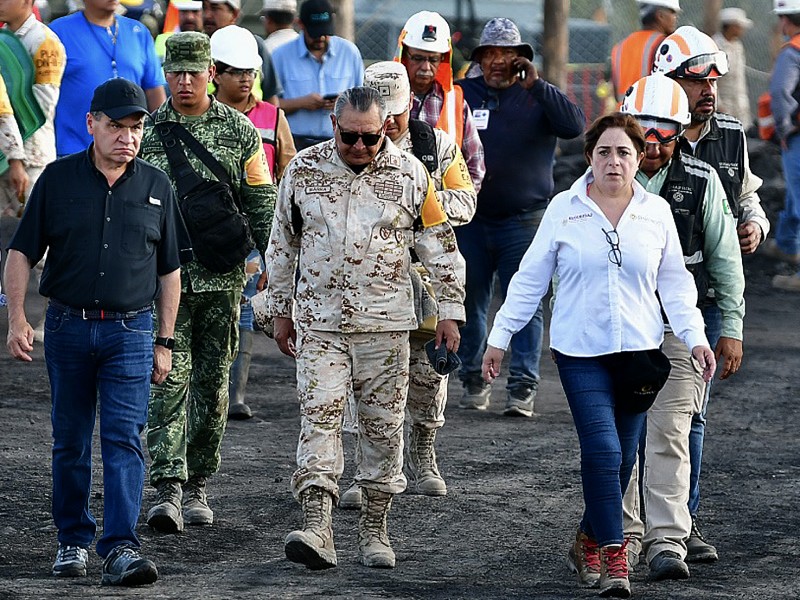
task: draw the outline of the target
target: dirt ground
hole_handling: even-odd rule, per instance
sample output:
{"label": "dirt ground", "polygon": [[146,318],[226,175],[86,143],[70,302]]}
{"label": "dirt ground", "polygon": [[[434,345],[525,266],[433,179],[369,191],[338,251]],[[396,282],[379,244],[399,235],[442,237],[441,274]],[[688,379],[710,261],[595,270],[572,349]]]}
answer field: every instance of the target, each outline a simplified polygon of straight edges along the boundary
{"label": "dirt ground", "polygon": [[[535,598],[548,599],[593,598],[596,592],[580,590],[564,562],[582,508],[577,439],[554,366],[546,355],[542,360],[542,381],[533,419],[510,419],[502,416],[502,380],[486,413],[458,410],[459,387],[452,383],[446,423],[438,438],[439,462],[450,491],[446,498],[398,495],[390,517],[390,534],[398,559],[396,570],[372,570],[357,564],[356,539],[357,513],[335,509],[334,524],[339,567],[316,573],[285,560],[282,538],[301,523],[301,514],[289,491],[299,421],[292,360],[280,355],[271,339],[257,337],[248,401],[256,416],[248,421],[230,423],[224,440],[222,470],[208,483],[215,524],[207,528],[189,528],[181,535],[157,535],[143,521],[154,493],[146,487],[139,533],[145,554],[157,562],[161,578],[155,585],[134,590],[100,587],[101,560],[91,553],[88,578],[61,581],[49,575],[57,541],[51,515],[49,388],[40,344],[32,364],[15,363],[4,351],[0,361],[0,407],[6,425],[0,443],[0,598],[375,598],[388,599]],[[789,269],[757,256],[745,259],[748,282],[744,366],[732,380],[715,384],[707,431],[701,515],[706,535],[717,547],[722,559],[716,564],[691,566],[692,579],[682,582],[648,582],[646,566],[639,566],[631,576],[635,599],[789,599],[798,597],[800,512],[797,497],[800,481],[797,360],[800,347],[800,295],[774,291],[769,284],[772,275]],[[102,518],[101,465],[96,447],[92,511]],[[31,315],[40,315],[42,300],[30,295]],[[7,322],[4,309],[0,315],[0,334],[5,341]],[[347,455],[352,456],[352,440],[346,440]],[[352,463],[348,463],[345,480],[352,476]]]}

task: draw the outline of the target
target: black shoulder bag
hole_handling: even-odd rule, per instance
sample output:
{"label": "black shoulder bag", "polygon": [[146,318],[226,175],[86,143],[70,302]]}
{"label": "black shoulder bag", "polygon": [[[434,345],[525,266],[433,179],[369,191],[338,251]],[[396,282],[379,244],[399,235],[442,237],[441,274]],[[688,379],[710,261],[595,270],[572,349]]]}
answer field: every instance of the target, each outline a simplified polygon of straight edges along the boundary
{"label": "black shoulder bag", "polygon": [[[194,255],[205,268],[214,273],[227,273],[243,263],[255,244],[251,229],[228,173],[215,157],[180,123],[158,123],[155,129],[163,145],[176,185],[180,211],[192,242]],[[195,171],[189,162],[180,141],[209,168],[217,180],[204,179]]]}

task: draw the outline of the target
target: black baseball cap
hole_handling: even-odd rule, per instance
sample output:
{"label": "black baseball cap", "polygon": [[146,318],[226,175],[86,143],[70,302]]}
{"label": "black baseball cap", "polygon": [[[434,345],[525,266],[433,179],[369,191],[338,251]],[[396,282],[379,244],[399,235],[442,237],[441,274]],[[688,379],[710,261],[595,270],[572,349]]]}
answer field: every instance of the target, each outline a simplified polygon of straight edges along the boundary
{"label": "black baseball cap", "polygon": [[139,85],[122,78],[115,78],[107,81],[95,89],[90,108],[90,112],[102,112],[112,119],[120,119],[138,113],[149,114],[145,92]]}
{"label": "black baseball cap", "polygon": [[331,36],[335,33],[333,21],[334,8],[328,0],[307,0],[301,5],[299,18],[310,37],[315,39],[324,36]]}

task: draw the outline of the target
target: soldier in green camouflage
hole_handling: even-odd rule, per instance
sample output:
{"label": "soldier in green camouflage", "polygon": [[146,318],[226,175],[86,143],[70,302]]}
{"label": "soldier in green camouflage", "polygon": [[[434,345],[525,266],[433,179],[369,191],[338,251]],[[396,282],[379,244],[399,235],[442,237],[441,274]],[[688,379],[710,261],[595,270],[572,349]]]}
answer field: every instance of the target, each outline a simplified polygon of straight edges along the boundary
{"label": "soldier in green camouflage", "polygon": [[[150,482],[157,490],[157,500],[148,513],[148,523],[158,531],[175,532],[182,530],[184,524],[209,525],[214,520],[206,498],[206,479],[219,469],[220,447],[227,420],[229,369],[237,352],[240,298],[245,282],[245,261],[226,274],[213,273],[194,260],[181,268],[182,295],[176,322],[172,371],[164,384],[152,386],[148,417],[147,440],[151,460]],[[211,60],[209,38],[200,32],[180,32],[167,40],[164,68],[172,97],[153,113],[153,123],[179,122],[209,150],[228,172],[249,220],[258,249],[262,252],[266,249],[275,203],[275,188],[270,177],[259,133],[243,114],[217,101],[205,92],[215,73]],[[175,186],[175,179],[156,129],[151,125],[144,133],[141,154],[144,159],[166,171]],[[187,158],[196,172],[206,179],[215,179],[209,169],[190,151],[184,148]]]}

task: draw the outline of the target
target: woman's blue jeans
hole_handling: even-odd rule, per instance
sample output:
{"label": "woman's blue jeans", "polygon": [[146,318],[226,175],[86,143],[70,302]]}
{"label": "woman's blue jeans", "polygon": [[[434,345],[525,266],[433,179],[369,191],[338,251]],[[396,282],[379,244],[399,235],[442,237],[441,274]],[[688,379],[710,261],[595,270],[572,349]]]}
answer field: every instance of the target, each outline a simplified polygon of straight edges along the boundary
{"label": "woman's blue jeans", "polygon": [[104,558],[115,547],[122,544],[139,545],[135,530],[141,504],[145,470],[145,464],[140,437],[146,422],[153,359],[152,312],[144,312],[128,320],[85,320],[50,306],[46,315],[44,350],[51,385],[53,444],[52,452],[53,496],[52,512],[60,543],[88,548],[94,539],[97,525],[89,507],[92,482],[92,439],[99,397],[100,437],[103,466],[103,533],[97,544],[97,553]]}
{"label": "woman's blue jeans", "polygon": [[580,528],[601,546],[623,543],[622,498],[630,478],[646,413],[630,413],[616,409],[611,377],[599,357],[572,357],[553,351],[560,377],[570,408],[579,438],[581,454],[581,473],[585,508]]}

